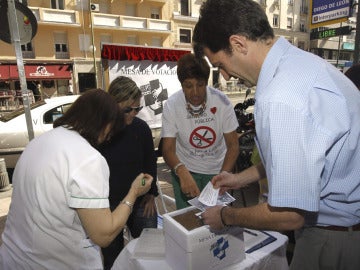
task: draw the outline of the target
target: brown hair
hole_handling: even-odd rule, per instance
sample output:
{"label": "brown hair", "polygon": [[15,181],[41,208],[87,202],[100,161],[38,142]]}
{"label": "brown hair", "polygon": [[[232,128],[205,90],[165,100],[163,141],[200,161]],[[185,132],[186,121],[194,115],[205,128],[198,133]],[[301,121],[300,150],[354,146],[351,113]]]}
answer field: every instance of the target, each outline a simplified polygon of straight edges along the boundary
{"label": "brown hair", "polygon": [[140,99],[142,95],[141,91],[133,80],[127,77],[123,76],[119,76],[113,80],[109,86],[108,91],[109,94],[114,97],[117,103],[124,102],[122,101],[135,100]]}
{"label": "brown hair", "polygon": [[207,62],[204,58],[196,58],[194,54],[184,54],[178,61],[177,64],[177,75],[180,82],[181,83],[182,83],[187,79],[191,78],[200,79],[204,80],[207,84],[210,73],[210,68]]}
{"label": "brown hair", "polygon": [[92,89],[87,91],[79,97],[65,113],[63,116],[55,120],[53,127],[63,126],[71,130],[76,131],[90,143],[95,149],[98,145],[98,138],[108,124],[113,124],[112,134],[124,126],[123,116],[119,111],[117,103],[114,98],[102,89]]}

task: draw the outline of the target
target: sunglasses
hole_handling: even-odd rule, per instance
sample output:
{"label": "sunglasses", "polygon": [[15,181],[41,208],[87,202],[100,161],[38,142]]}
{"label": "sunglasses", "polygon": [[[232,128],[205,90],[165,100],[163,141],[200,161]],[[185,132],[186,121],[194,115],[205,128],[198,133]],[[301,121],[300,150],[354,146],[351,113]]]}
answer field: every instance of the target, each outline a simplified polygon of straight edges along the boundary
{"label": "sunglasses", "polygon": [[140,107],[127,107],[123,110],[124,114],[125,112],[126,114],[131,112],[134,111],[137,113],[142,110],[143,106],[138,106]]}

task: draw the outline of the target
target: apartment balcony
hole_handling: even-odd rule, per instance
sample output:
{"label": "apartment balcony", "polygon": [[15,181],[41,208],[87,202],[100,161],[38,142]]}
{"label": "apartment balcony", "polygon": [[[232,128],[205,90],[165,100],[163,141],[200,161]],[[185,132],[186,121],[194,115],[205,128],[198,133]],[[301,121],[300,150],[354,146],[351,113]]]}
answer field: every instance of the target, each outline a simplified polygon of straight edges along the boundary
{"label": "apartment balcony", "polygon": [[266,0],[260,0],[259,3],[263,8],[266,8],[267,6]]}
{"label": "apartment balcony", "polygon": [[33,51],[22,51],[22,54],[23,58],[30,59],[35,59],[35,52]]}
{"label": "apartment balcony", "polygon": [[143,32],[153,32],[171,34],[171,22],[167,20],[163,20],[148,18],[137,17],[118,15],[99,13],[92,13],[93,24],[94,28],[112,28],[115,30],[129,30],[133,31],[135,30]]}
{"label": "apartment balcony", "polygon": [[300,9],[300,14],[304,16],[307,16],[308,14],[308,7],[306,6],[301,6]]}
{"label": "apartment balcony", "polygon": [[34,14],[39,24],[63,25],[67,27],[71,26],[75,27],[79,27],[80,25],[79,15],[78,11],[72,10],[67,10],[53,9],[37,7],[29,7]]}
{"label": "apartment balcony", "polygon": [[70,55],[69,52],[55,52],[55,59],[70,59]]}
{"label": "apartment balcony", "polygon": [[144,2],[149,2],[160,3],[164,4],[168,1],[166,0],[144,0]]}
{"label": "apartment balcony", "polygon": [[173,19],[174,21],[191,22],[195,24],[198,20],[200,18],[196,17],[191,16],[191,13],[189,16],[183,15],[182,15],[178,12],[173,12]]}

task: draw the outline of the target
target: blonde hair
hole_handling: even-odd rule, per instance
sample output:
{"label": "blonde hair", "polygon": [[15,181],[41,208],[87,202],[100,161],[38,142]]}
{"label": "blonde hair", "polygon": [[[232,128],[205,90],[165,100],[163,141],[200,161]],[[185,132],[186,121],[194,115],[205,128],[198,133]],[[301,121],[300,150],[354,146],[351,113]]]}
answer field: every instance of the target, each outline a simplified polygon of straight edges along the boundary
{"label": "blonde hair", "polygon": [[109,86],[108,91],[109,94],[114,97],[117,103],[118,103],[130,100],[135,100],[140,99],[142,95],[141,91],[133,80],[127,77],[123,76],[119,76],[113,80]]}

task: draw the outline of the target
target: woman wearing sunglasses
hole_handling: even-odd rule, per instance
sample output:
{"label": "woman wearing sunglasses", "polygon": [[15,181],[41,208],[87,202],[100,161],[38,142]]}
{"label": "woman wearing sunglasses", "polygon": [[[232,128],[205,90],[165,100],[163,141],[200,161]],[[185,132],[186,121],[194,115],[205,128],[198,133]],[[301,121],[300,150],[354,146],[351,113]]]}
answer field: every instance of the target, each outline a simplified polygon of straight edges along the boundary
{"label": "woman wearing sunglasses", "polygon": [[[134,81],[127,77],[121,76],[114,79],[111,83],[108,90],[109,94],[114,97],[120,109],[124,114],[124,119],[126,126],[122,131],[115,135],[110,142],[101,149],[101,152],[107,161],[110,169],[110,193],[109,197],[111,209],[119,204],[127,193],[135,176],[142,172],[147,173],[156,179],[157,175],[157,166],[151,130],[146,122],[137,117],[138,112],[143,108],[139,105],[142,94]],[[139,237],[144,228],[157,228],[157,214],[155,204],[155,198],[158,194],[156,181],[153,181],[152,186],[148,193],[143,196],[138,198],[134,204],[133,211],[128,220],[127,225],[131,233],[132,237]],[[123,230],[108,247],[102,250],[104,258],[104,264],[105,270],[110,269],[118,255],[124,246]]]}

